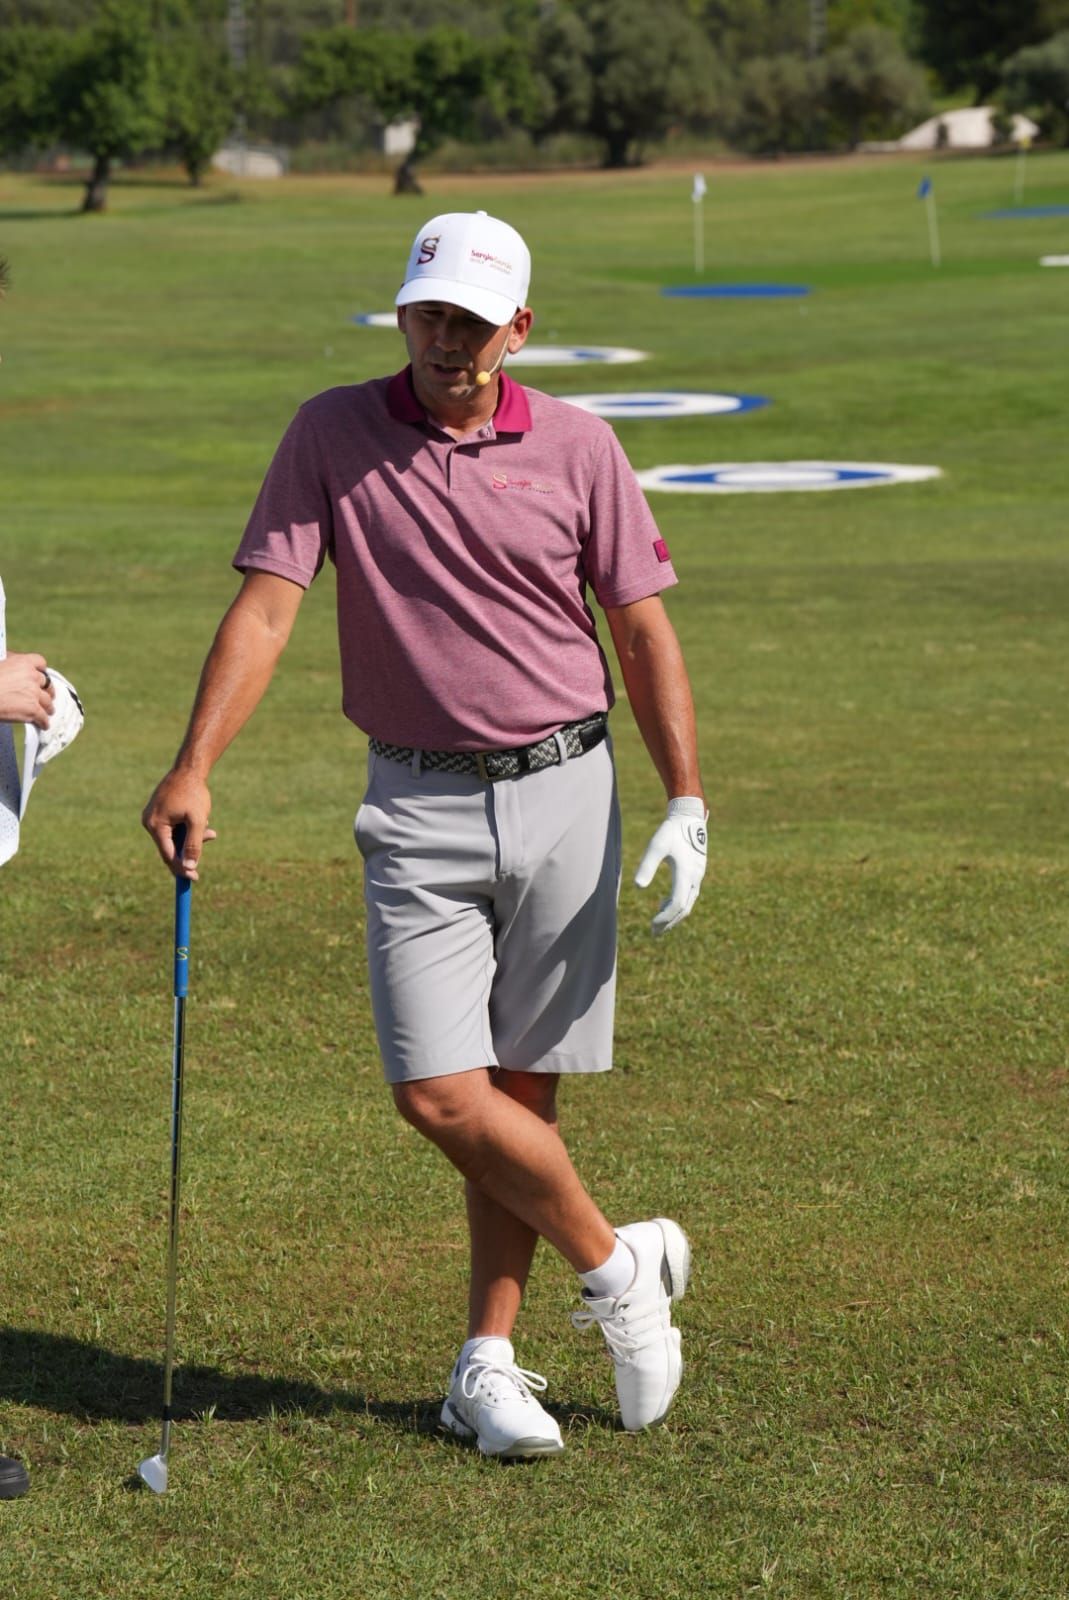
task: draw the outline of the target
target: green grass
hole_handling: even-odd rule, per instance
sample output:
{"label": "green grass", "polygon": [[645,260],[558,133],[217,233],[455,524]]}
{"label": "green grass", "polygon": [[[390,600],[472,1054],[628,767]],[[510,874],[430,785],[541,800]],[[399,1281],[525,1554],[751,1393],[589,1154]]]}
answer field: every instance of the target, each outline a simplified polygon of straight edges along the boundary
{"label": "green grass", "polygon": [[[918,165],[896,159],[708,169],[708,277],[772,277],[813,286],[805,302],[672,302],[658,288],[692,279],[690,172],[436,180],[426,200],[395,200],[371,179],[211,185],[203,195],[143,179],[117,184],[108,216],[77,218],[78,187],[0,175],[0,243],[15,280],[0,317],[4,576],[11,647],[43,649],[83,692],[85,733],[35,790],[20,853],[0,877],[0,1445],[30,1462],[31,1496],[0,1508],[1,1572],[20,1600],[135,1600],[154,1590],[187,1600],[498,1600],[508,1596],[794,1596],[1062,1600],[1069,1575],[1066,922],[1067,376],[1067,273],[1038,270],[1039,254],[1066,249],[1063,221],[984,221],[1012,199],[1012,162],[956,159],[935,165],[945,265],[930,269]],[[826,457],[938,463],[938,482],[872,492],[723,498],[651,497],[683,580],[669,600],[695,679],[714,829],[710,880],[692,921],[664,944],[648,940],[649,897],[623,889],[617,1072],[564,1093],[565,1125],[582,1173],[614,1221],[662,1210],[680,1218],[695,1243],[695,1283],[679,1311],[690,1367],[669,1427],[642,1439],[614,1431],[608,1363],[569,1328],[570,1273],[540,1253],[519,1340],[520,1359],[546,1374],[569,1447],[560,1460],[502,1471],[435,1434],[441,1384],[462,1333],[465,1257],[457,1182],[395,1114],[382,1087],[364,985],[360,885],[351,834],[362,742],[341,717],[330,582],[313,588],[267,702],[216,772],[213,856],[194,898],[173,1491],[161,1501],[129,1485],[137,1460],[156,1449],[161,1374],[170,1056],[170,889],[137,822],[140,807],[174,752],[213,627],[238,581],[227,565],[281,428],[307,394],[400,365],[397,336],[351,326],[352,313],[388,307],[410,235],[430,211],[479,205],[516,221],[533,244],[536,339],[637,345],[655,357],[645,367],[525,373],[551,393],[619,386],[743,389],[774,403],[745,417],[618,424],[633,464]],[[662,802],[625,708],[616,717],[628,860],[633,866]],[[1031,156],[1028,204],[1069,197],[1069,155]]]}

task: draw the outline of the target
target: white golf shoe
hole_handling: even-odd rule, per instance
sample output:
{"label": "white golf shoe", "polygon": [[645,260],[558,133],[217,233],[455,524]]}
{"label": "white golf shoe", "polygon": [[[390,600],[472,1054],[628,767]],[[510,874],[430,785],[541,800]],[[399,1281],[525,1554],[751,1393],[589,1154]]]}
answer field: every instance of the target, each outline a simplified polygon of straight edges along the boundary
{"label": "white golf shoe", "polygon": [[614,1231],[633,1253],[637,1267],[630,1287],[615,1299],[593,1297],[583,1290],[583,1309],[572,1314],[573,1325],[582,1331],[596,1324],[600,1327],[613,1362],[621,1420],[626,1431],[638,1431],[663,1420],[680,1383],[683,1367],[679,1331],[671,1326],[671,1304],[684,1296],[690,1268],[690,1247],[679,1225],[662,1217],[652,1221],[629,1224]]}
{"label": "white golf shoe", "polygon": [[487,1338],[475,1348],[466,1367],[455,1366],[441,1414],[442,1425],[462,1440],[476,1441],[482,1454],[507,1459],[542,1456],[561,1452],[564,1446],[558,1425],[534,1396],[548,1388],[544,1376],[517,1367],[509,1339]]}

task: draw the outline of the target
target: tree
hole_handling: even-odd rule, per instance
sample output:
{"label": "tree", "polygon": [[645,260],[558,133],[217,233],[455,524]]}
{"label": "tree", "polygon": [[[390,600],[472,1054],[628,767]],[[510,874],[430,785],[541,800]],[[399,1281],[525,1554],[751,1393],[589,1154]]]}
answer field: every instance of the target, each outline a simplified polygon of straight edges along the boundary
{"label": "tree", "polygon": [[536,142],[558,133],[572,132],[585,128],[590,121],[594,89],[590,61],[593,46],[590,32],[583,20],[572,9],[556,8],[539,18],[532,40],[534,102],[528,128]]}
{"label": "tree", "polygon": [[825,142],[821,126],[821,110],[825,79],[824,63],[790,55],[748,59],[739,69],[735,105],[728,124],[729,135],[736,146],[753,154],[774,155],[818,148]]}
{"label": "tree", "polygon": [[688,0],[688,10],[702,27],[720,57],[734,66],[756,57],[808,56],[815,41],[813,20],[824,10],[824,49],[841,43],[858,28],[873,23],[890,29],[905,47],[910,29],[913,0],[826,0],[820,9],[810,0]]}
{"label": "tree", "polygon": [[734,66],[752,58],[805,54],[809,35],[809,0],[699,0],[690,8],[720,57]]}
{"label": "tree", "polygon": [[857,29],[844,44],[829,52],[825,64],[824,103],[835,124],[842,129],[852,149],[865,137],[887,137],[901,131],[928,114],[929,100],[924,72],[905,55],[894,34],[873,24]]}
{"label": "tree", "polygon": [[301,41],[291,92],[291,107],[298,114],[319,110],[347,97],[359,97],[388,121],[404,108],[412,77],[412,38],[379,30],[335,28],[309,31]]}
{"label": "tree", "polygon": [[17,26],[30,26],[38,28],[58,28],[73,32],[84,26],[95,8],[91,0],[0,0],[0,34]]}
{"label": "tree", "polygon": [[417,142],[408,160],[408,171],[449,138],[490,137],[503,131],[512,118],[524,124],[534,115],[536,101],[533,80],[523,51],[511,40],[502,38],[485,41],[452,28],[436,28],[414,40],[409,103],[418,122]]}
{"label": "tree", "polygon": [[983,103],[1000,82],[1001,63],[1020,49],[1043,41],[1058,28],[1069,26],[1069,0],[915,0],[919,17],[920,54],[936,70],[947,89],[974,87],[977,105]]}
{"label": "tree", "polygon": [[606,167],[621,167],[639,159],[644,143],[663,136],[671,126],[711,112],[716,105],[719,62],[703,31],[675,4],[667,4],[653,16],[644,0],[578,0],[576,9],[592,40],[588,62],[593,88],[591,107],[586,130],[604,143]]}
{"label": "tree", "polygon": [[58,91],[61,77],[71,54],[70,37],[58,29],[26,26],[0,31],[0,150],[13,154],[44,146],[57,139],[62,119]]}
{"label": "tree", "polygon": [[905,51],[910,41],[913,4],[911,0],[827,0],[827,41],[832,48],[844,43],[857,30],[869,25],[876,25],[891,32]]}
{"label": "tree", "polygon": [[1020,50],[1005,63],[1002,70],[1003,87],[1001,99],[1009,112],[1027,112],[1037,120],[1046,135],[1069,146],[1069,30],[1063,30],[1042,44]]}
{"label": "tree", "polygon": [[193,185],[198,185],[210,160],[233,127],[236,119],[237,80],[220,31],[183,6],[175,8],[169,24],[165,23],[159,39],[160,86],[164,109],[164,143],[178,154]]}
{"label": "tree", "polygon": [[83,213],[105,210],[112,163],[119,156],[138,153],[160,144],[164,132],[165,110],[154,44],[146,8],[136,0],[107,0],[93,26],[75,38],[71,53],[58,78],[56,91],[60,114],[60,136],[66,142],[89,152],[94,163],[82,204]]}
{"label": "tree", "polygon": [[[0,32],[0,149],[18,151],[60,141],[88,150],[94,160],[82,210],[104,209],[112,161],[118,156],[165,144],[178,153],[194,184],[234,121],[235,80],[221,36],[219,0],[155,0],[151,8],[140,0],[105,0],[95,24],[77,34],[58,27],[20,27]],[[155,31],[150,26],[150,8],[155,18]]]}
{"label": "tree", "polygon": [[535,85],[520,47],[508,38],[484,42],[454,28],[440,27],[418,36],[371,30],[333,29],[307,35],[302,44],[292,95],[295,111],[321,109],[349,96],[362,98],[383,123],[409,118],[417,125],[414,148],[401,162],[395,177],[395,192],[419,192],[416,165],[448,138],[472,136],[503,125],[514,112],[524,119],[536,113]]}

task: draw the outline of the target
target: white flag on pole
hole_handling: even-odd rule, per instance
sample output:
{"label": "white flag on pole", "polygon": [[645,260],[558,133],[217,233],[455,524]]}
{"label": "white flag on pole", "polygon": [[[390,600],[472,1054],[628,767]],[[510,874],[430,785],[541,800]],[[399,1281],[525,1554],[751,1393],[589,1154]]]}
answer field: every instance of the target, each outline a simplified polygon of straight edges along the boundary
{"label": "white flag on pole", "polygon": [[693,181],[692,195],[694,227],[694,264],[696,273],[704,272],[704,215],[703,200],[707,190],[706,180],[703,174],[695,173]]}

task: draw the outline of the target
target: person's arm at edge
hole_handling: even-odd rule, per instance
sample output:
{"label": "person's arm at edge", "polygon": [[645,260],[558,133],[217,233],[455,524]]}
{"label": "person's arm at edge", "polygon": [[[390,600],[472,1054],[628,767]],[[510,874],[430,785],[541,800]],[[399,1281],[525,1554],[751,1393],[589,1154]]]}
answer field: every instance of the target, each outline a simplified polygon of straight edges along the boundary
{"label": "person's arm at edge", "polygon": [[667,800],[687,796],[705,800],[698,760],[695,709],[687,670],[675,630],[658,594],[605,612],[626,691],[638,728],[665,789]]}
{"label": "person's arm at edge", "polygon": [[0,722],[32,724],[43,730],[48,727],[54,704],[54,691],[47,675],[46,657],[36,653],[12,653],[0,660]]}
{"label": "person's arm at edge", "polygon": [[[189,725],[173,765],[152,794],[141,819],[169,870],[195,880],[204,840],[216,837],[208,825],[211,803],[207,780],[215,763],[255,711],[270,682],[278,660],[288,640],[305,590],[298,584],[267,572],[248,570],[238,594],[222,620],[203,668]],[[181,862],[176,861],[174,828],[185,824],[186,834]]]}

